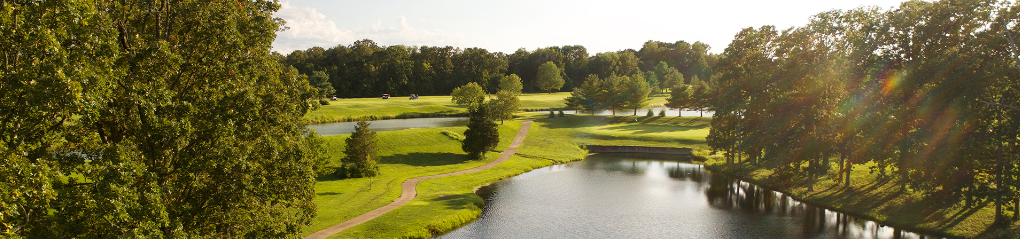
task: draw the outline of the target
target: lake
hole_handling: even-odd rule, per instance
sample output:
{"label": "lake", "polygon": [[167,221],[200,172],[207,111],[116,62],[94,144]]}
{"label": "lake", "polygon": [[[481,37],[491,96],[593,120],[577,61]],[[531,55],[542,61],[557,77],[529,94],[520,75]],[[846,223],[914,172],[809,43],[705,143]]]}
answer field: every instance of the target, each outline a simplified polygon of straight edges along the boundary
{"label": "lake", "polygon": [[785,195],[707,171],[701,165],[670,161],[637,158],[616,154],[598,154],[578,162],[541,168],[479,188],[477,192],[486,202],[481,215],[476,221],[440,237],[449,239],[460,238],[934,238],[897,229],[796,201]]}

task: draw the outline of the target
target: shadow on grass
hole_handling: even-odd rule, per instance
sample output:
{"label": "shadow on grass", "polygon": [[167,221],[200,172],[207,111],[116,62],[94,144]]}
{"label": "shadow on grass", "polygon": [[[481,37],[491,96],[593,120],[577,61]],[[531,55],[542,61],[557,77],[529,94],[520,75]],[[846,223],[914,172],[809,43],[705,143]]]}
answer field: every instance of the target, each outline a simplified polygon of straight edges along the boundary
{"label": "shadow on grass", "polygon": [[473,205],[478,208],[483,207],[484,203],[480,198],[480,197],[472,193],[461,193],[463,194],[446,195],[442,195],[436,198],[429,200],[433,203],[437,203],[443,205],[447,209],[454,210],[465,209],[469,207],[466,205]]}
{"label": "shadow on grass", "polygon": [[616,125],[605,128],[611,130],[631,131],[635,134],[665,133],[675,132],[679,132],[702,129],[709,127],[707,126],[697,126],[693,127],[687,126],[679,126],[657,125],[633,124],[620,124]]}
{"label": "shadow on grass", "polygon": [[437,166],[458,164],[466,162],[471,159],[465,154],[444,153],[410,153],[408,154],[402,154],[386,156],[381,157],[379,162],[382,164],[402,164],[414,166]]}

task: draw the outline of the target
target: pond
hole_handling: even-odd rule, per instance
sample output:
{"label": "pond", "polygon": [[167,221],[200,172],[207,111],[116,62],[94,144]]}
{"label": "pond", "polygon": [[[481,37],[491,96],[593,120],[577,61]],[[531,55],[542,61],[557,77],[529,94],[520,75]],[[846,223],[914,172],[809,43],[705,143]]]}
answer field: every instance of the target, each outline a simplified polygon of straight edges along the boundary
{"label": "pond", "polygon": [[[697,116],[712,117],[713,115],[712,111],[694,111],[688,110],[670,109],[666,107],[654,107],[650,108],[656,116],[663,110],[667,111],[666,112],[666,116],[676,116],[681,115],[687,117]],[[635,109],[620,109],[615,112],[615,115],[625,116],[628,115],[635,115]],[[644,116],[648,113],[649,108],[644,108],[642,109],[637,109],[636,114],[638,116]],[[604,110],[594,115],[614,115],[611,110]],[[564,114],[588,114],[586,113],[579,113],[574,110],[564,110]],[[531,111],[534,112],[543,112],[543,111]],[[549,111],[544,111],[546,114]],[[559,113],[558,109],[556,112]]]}
{"label": "pond", "polygon": [[[383,131],[398,130],[416,128],[445,127],[466,126],[468,122],[468,117],[456,117],[452,118],[422,118],[402,119],[382,120],[370,121],[369,129],[376,131]],[[324,136],[330,135],[351,134],[354,130],[357,122],[342,122],[340,123],[332,123],[308,125],[307,128],[316,130],[319,135]]]}
{"label": "pond", "polygon": [[438,238],[720,238],[925,238],[925,236],[900,230],[793,200],[785,195],[707,171],[700,165],[669,161],[641,159],[614,154],[592,155],[582,161],[538,169],[480,188],[477,193],[486,200],[482,215],[476,221]]}

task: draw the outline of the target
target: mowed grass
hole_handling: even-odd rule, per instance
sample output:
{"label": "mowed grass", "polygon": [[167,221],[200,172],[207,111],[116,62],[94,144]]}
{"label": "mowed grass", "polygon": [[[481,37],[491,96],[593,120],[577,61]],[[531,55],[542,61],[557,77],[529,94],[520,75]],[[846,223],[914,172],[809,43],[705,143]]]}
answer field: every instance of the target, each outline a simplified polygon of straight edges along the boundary
{"label": "mowed grass", "polygon": [[[534,121],[527,137],[515,156],[496,167],[476,173],[426,180],[418,184],[418,197],[411,202],[387,214],[339,233],[330,238],[430,238],[455,229],[474,220],[480,215],[484,202],[473,190],[479,186],[545,166],[584,159],[587,152],[579,147],[580,144],[616,144],[662,146],[683,146],[689,143],[703,146],[707,128],[708,118],[644,117],[638,122],[630,122],[634,117],[612,116],[567,116],[552,118],[540,118]],[[544,117],[544,114],[523,114],[526,117]],[[513,121],[516,126],[521,121]]]}
{"label": "mowed grass", "polygon": [[[418,184],[419,195],[414,201],[378,218],[340,233],[334,238],[428,238],[447,232],[472,221],[480,215],[483,200],[472,192],[476,187],[541,167],[583,159],[587,153],[580,145],[615,145],[689,147],[708,152],[705,140],[709,130],[710,117],[656,117],[567,115],[550,118],[544,113],[524,113],[518,115],[538,118],[533,124],[526,140],[515,156],[497,167],[477,173],[427,180]],[[828,173],[816,180],[813,191],[807,191],[808,180],[803,175],[783,180],[767,169],[745,164],[740,169],[722,164],[720,155],[711,155],[706,163],[715,171],[733,175],[763,186],[786,193],[798,199],[861,216],[903,229],[915,231],[942,232],[961,237],[1016,238],[1020,223],[1013,223],[1006,232],[989,232],[989,225],[993,220],[994,204],[986,199],[966,205],[961,198],[924,194],[911,190],[901,191],[895,176],[883,178],[872,172],[873,164],[857,165],[853,168],[850,188],[833,179],[839,167],[835,163]],[[372,190],[367,190],[369,179],[322,181],[317,185],[319,217],[310,228],[323,228],[389,203],[399,195],[399,183],[407,178],[463,169],[485,164],[464,159],[458,142],[440,134],[443,129],[462,133],[463,127],[395,131],[385,138],[393,137],[433,142],[427,145],[404,141],[392,143],[388,152],[405,152],[386,154],[398,156],[383,164],[385,176],[377,178]],[[507,121],[508,127],[502,127],[500,151],[504,149],[521,121]],[[412,152],[421,152],[421,159],[436,158],[428,154],[451,155],[444,160],[430,159],[436,163],[404,162]],[[379,185],[386,185],[388,190],[378,190]],[[495,159],[495,153],[490,153],[489,161]],[[333,138],[336,143],[345,136]],[[386,176],[392,178],[380,184]]]}
{"label": "mowed grass", "polygon": [[[400,184],[408,178],[452,172],[477,167],[494,160],[498,157],[499,152],[489,152],[485,160],[470,160],[461,149],[461,142],[442,134],[443,130],[462,134],[466,127],[441,127],[378,132],[378,142],[380,175],[374,178],[338,179],[331,176],[320,177],[315,186],[316,196],[313,201],[317,206],[317,216],[310,226],[304,227],[302,235],[307,235],[357,216],[392,202],[400,195]],[[327,151],[336,166],[343,155],[344,141],[350,135],[324,136],[327,143]],[[521,121],[508,121],[499,127],[500,139],[498,150],[505,149],[520,128]]]}
{"label": "mowed grass", "polygon": [[[372,120],[377,119],[438,117],[465,116],[468,107],[452,103],[450,96],[422,96],[417,100],[410,100],[403,96],[396,96],[390,99],[366,98],[340,99],[336,101],[330,101],[330,105],[321,106],[319,110],[310,112],[304,117],[312,123],[344,122],[362,119]],[[570,96],[570,92],[549,93],[531,93],[520,95],[520,110],[535,110],[565,107],[565,98]],[[664,103],[669,94],[655,94],[648,104],[656,105]]]}

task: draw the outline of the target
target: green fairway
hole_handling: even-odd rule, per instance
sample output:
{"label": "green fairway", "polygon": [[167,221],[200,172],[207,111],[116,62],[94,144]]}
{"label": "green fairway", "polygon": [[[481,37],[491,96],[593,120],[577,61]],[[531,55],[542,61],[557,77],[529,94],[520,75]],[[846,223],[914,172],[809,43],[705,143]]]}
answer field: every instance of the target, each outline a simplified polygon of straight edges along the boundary
{"label": "green fairway", "polygon": [[[475,219],[481,213],[482,199],[472,191],[478,186],[549,165],[582,159],[587,154],[578,144],[614,144],[672,146],[680,146],[686,143],[703,144],[704,135],[700,135],[702,140],[685,140],[690,137],[697,138],[699,133],[707,134],[707,118],[652,117],[636,123],[628,122],[634,117],[612,116],[568,116],[549,119],[538,119],[532,125],[527,138],[515,156],[494,168],[475,173],[427,180],[418,185],[418,197],[411,202],[389,213],[335,235],[331,238],[397,238],[401,237],[426,238],[452,230]],[[318,217],[311,226],[305,228],[304,236],[387,204],[399,196],[399,185],[404,179],[477,167],[496,158],[495,152],[485,161],[467,161],[459,143],[442,134],[442,131],[462,132],[465,127],[450,127],[379,132],[382,176],[373,179],[321,179],[316,186],[317,193]],[[498,150],[505,149],[522,121],[507,121],[506,125],[500,127],[501,142]],[[342,152],[342,141],[346,136],[328,137],[335,160],[339,159],[338,152]],[[653,128],[655,132],[638,130],[642,126]],[[542,114],[522,114],[536,117]],[[680,128],[686,130],[672,130],[667,128]],[[681,140],[668,140],[674,136]]]}
{"label": "green fairway", "polygon": [[[442,127],[378,132],[378,147],[381,158],[379,163],[380,175],[374,178],[339,179],[329,176],[321,177],[315,185],[316,195],[314,201],[318,209],[318,215],[310,226],[303,228],[303,235],[307,235],[327,227],[331,226],[389,203],[400,195],[400,185],[405,179],[456,171],[480,166],[497,158],[499,153],[489,152],[486,160],[470,160],[461,149],[461,143],[442,134],[443,130],[462,134],[466,127]],[[328,153],[335,164],[343,157],[344,140],[350,135],[326,136]],[[499,127],[501,140],[497,149],[505,149],[520,127],[520,121],[510,121]]]}
{"label": "green fairway", "polygon": [[[405,97],[394,97],[390,99],[368,98],[340,99],[336,101],[330,101],[330,105],[324,105],[319,109],[308,113],[305,117],[312,123],[344,122],[365,119],[371,120],[377,119],[437,117],[465,116],[468,107],[452,103],[450,96],[422,96],[417,100],[409,100]],[[520,95],[521,104],[519,109],[526,110],[543,110],[551,108],[565,108],[565,98],[570,96],[570,92],[549,93],[532,93]],[[665,102],[666,94],[657,94],[652,96],[649,104],[657,105]]]}

